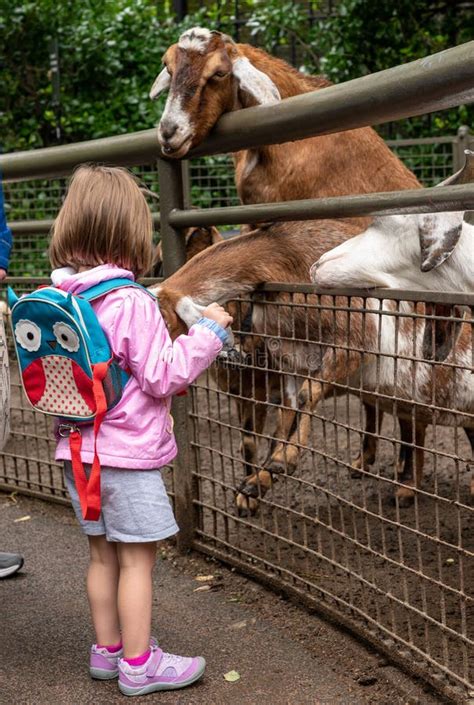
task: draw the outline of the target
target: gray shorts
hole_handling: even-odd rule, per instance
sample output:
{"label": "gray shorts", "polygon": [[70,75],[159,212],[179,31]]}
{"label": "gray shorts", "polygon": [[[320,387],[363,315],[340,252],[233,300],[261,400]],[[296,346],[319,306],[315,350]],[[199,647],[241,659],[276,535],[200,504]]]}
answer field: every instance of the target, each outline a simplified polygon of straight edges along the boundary
{"label": "gray shorts", "polygon": [[[160,470],[130,470],[106,467],[101,467],[101,514],[98,521],[89,521],[83,519],[70,461],[64,461],[65,482],[72,501],[74,510],[84,532],[90,536],[105,535],[108,541],[128,543],[137,542],[147,542],[165,539],[175,534],[179,531],[163,481]],[[92,466],[84,464],[87,476]]]}

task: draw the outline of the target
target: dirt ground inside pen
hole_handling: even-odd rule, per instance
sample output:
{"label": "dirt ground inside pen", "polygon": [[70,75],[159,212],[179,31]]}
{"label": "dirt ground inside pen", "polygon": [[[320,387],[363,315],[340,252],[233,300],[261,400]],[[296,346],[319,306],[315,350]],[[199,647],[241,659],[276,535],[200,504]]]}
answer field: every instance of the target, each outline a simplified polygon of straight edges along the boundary
{"label": "dirt ground inside pen", "polygon": [[[355,624],[375,623],[383,628],[381,638],[393,647],[393,636],[402,651],[408,644],[467,681],[474,676],[474,653],[468,641],[474,639],[474,508],[469,487],[472,473],[470,445],[462,429],[436,427],[428,431],[426,439],[425,470],[421,490],[412,506],[401,508],[393,499],[398,483],[394,468],[398,447],[390,440],[379,442],[377,461],[358,480],[351,477],[349,466],[359,452],[362,434],[344,429],[344,423],[355,429],[364,428],[360,405],[355,396],[331,400],[312,418],[311,449],[302,453],[297,473],[282,476],[262,502],[256,517],[236,517],[234,489],[245,474],[239,452],[239,435],[230,401],[216,392],[212,381],[209,386],[198,391],[195,423],[203,537],[204,541],[251,565],[284,568],[278,575],[281,582],[301,588],[346,616]],[[386,415],[381,436],[398,438],[398,431],[391,416]],[[268,448],[262,440],[259,459],[263,462]],[[276,420],[269,418],[266,427],[271,429]]]}
{"label": "dirt ground inside pen", "polygon": [[[180,556],[172,542],[160,543],[159,559],[154,578],[153,628],[163,647],[178,651],[204,653],[209,663],[203,681],[186,690],[147,696],[146,702],[174,703],[185,705],[255,705],[262,703],[281,705],[434,705],[443,701],[424,688],[420,682],[409,678],[382,657],[325,621],[216,562],[194,553]],[[87,546],[70,509],[40,501],[0,493],[0,531],[3,549],[22,552],[25,557],[25,568],[14,577],[0,581],[1,638],[0,643],[0,704],[5,705],[112,705],[124,702],[114,682],[92,682],[87,673],[88,648],[92,638],[84,586],[84,575],[87,563]],[[236,670],[241,678],[233,683],[225,681],[224,674]]]}

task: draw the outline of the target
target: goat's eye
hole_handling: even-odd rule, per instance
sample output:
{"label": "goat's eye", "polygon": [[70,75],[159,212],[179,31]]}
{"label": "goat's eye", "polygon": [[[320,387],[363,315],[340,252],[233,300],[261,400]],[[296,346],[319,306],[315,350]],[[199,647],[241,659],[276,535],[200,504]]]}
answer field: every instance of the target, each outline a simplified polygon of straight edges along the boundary
{"label": "goat's eye", "polygon": [[216,71],[212,77],[215,78],[223,78],[229,75],[229,72],[225,71]]}

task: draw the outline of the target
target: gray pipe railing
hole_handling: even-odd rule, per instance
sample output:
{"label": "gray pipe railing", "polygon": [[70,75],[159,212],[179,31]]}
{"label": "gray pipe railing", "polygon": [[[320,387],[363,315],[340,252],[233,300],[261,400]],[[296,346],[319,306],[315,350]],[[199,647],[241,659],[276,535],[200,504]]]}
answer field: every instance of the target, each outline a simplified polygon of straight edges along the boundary
{"label": "gray pipe railing", "polygon": [[[9,226],[12,231],[13,235],[44,234],[48,234],[50,231],[54,221],[53,219],[47,219],[43,220],[33,220],[11,221],[9,222]],[[160,227],[160,213],[153,213],[152,216],[154,228],[158,231]]]}
{"label": "gray pipe railing", "polygon": [[439,187],[351,196],[347,196],[272,203],[215,208],[182,210],[174,208],[169,215],[169,223],[176,228],[213,225],[255,223],[269,221],[283,221],[383,215],[438,212],[447,211],[474,210],[474,184]]}
{"label": "gray pipe railing", "polygon": [[[232,151],[337,132],[409,117],[474,101],[474,41],[424,58],[344,83],[287,99],[278,104],[247,109],[224,115],[206,140],[188,155],[192,157]],[[129,165],[154,161],[160,154],[156,130],[147,130],[131,134],[44,149],[0,155],[0,167],[6,180],[21,180],[35,178],[46,178],[68,174],[79,164],[90,161]]]}
{"label": "gray pipe railing", "polygon": [[[168,222],[173,228],[184,228],[193,226],[226,225],[275,221],[319,219],[400,214],[428,213],[444,211],[474,210],[474,184],[377,193],[365,195],[346,196],[316,199],[308,199],[278,203],[260,204],[201,209],[173,209],[169,211]],[[12,221],[10,227],[14,235],[36,234],[49,233],[54,220],[41,220],[37,221]],[[156,231],[160,229],[160,214],[155,213],[152,217]]]}

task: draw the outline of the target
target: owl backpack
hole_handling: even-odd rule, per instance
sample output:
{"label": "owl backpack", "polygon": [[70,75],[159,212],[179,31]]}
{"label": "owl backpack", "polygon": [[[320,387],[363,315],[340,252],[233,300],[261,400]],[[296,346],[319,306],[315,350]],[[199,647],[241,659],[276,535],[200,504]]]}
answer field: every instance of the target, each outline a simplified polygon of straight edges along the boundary
{"label": "owl backpack", "polygon": [[[14,341],[23,388],[28,400],[34,409],[59,419],[58,432],[61,437],[69,437],[73,472],[84,519],[98,520],[101,511],[100,494],[100,462],[97,450],[97,436],[105,414],[119,402],[130,374],[119,367],[105,334],[90,303],[119,288],[138,287],[153,297],[144,287],[127,279],[113,279],[93,286],[76,296],[53,286],[42,287],[18,299],[10,287],[8,293]],[[94,458],[90,475],[88,480],[81,459],[81,425],[94,423]]]}

